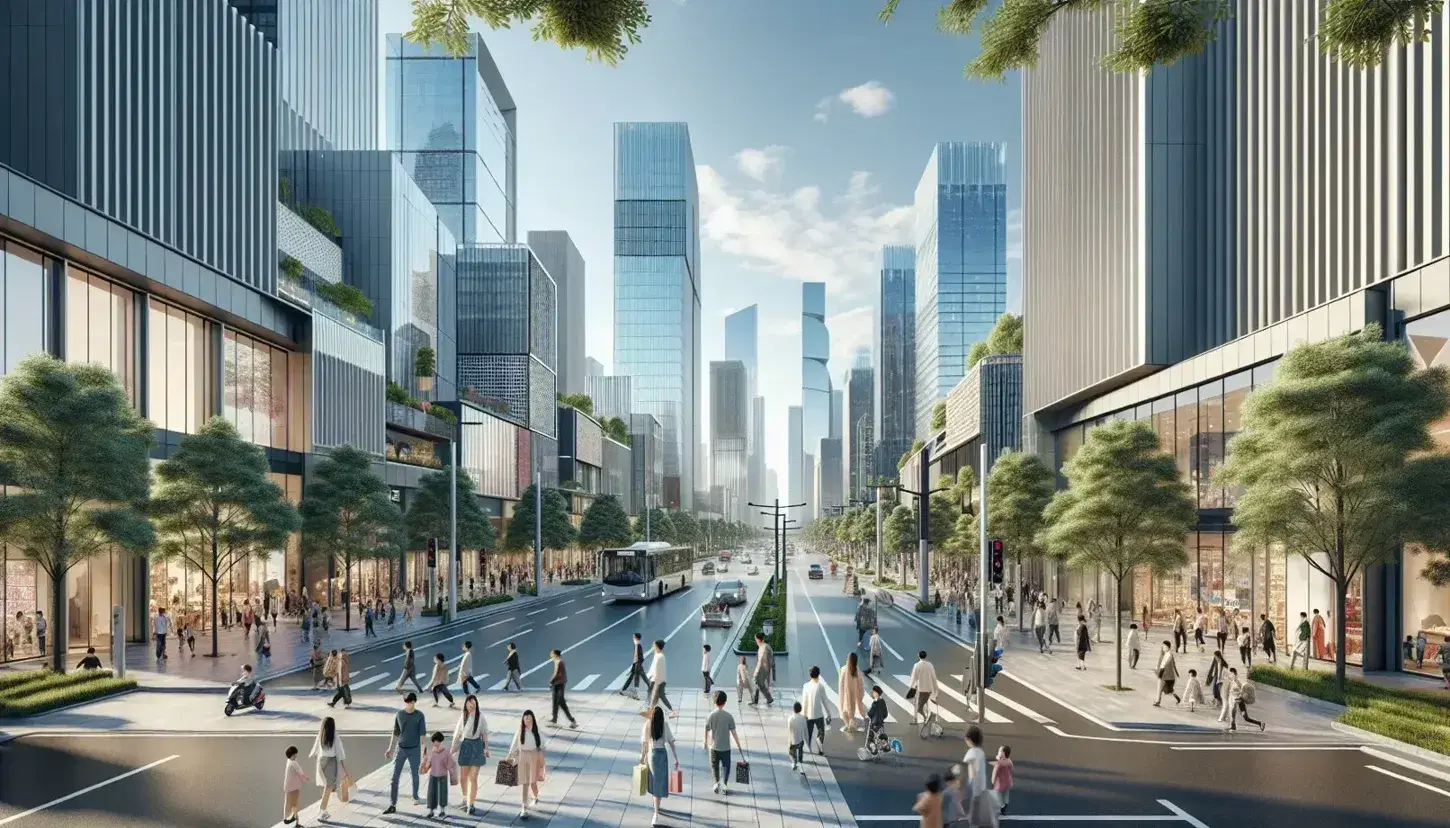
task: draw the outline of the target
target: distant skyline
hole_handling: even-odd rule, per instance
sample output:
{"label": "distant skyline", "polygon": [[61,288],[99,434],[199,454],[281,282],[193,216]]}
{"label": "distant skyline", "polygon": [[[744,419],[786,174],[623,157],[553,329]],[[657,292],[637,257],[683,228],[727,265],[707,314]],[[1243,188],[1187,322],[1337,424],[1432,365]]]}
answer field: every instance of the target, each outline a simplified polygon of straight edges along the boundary
{"label": "distant skyline", "polygon": [[[767,466],[786,476],[787,407],[800,404],[800,282],[825,281],[831,345],[830,375],[842,376],[858,347],[869,344],[881,245],[911,242],[913,191],[936,141],[1000,141],[1008,145],[1009,310],[1020,307],[1020,93],[1015,74],[1002,84],[966,80],[961,68],[978,51],[974,39],[939,34],[931,4],[905,4],[889,27],[881,24],[871,3],[846,11],[834,0],[800,0],[787,4],[740,0],[730,3],[679,2],[651,4],[652,24],[617,68],[588,62],[583,54],[532,41],[527,26],[501,32],[477,25],[518,107],[518,235],[541,229],[567,230],[587,262],[585,352],[613,371],[612,134],[615,121],[686,121],[690,126],[700,192],[702,320],[698,375],[706,376],[709,361],[724,359],[724,316],[752,304],[759,304],[759,392],[765,399]],[[380,35],[409,29],[411,8],[405,0],[381,0]],[[701,399],[701,434],[709,434],[709,400]]]}

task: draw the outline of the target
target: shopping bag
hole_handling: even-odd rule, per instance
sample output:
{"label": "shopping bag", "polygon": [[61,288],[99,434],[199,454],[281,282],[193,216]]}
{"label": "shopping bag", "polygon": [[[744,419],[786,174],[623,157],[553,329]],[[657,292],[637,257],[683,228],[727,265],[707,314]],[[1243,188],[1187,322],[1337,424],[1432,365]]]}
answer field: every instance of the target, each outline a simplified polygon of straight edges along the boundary
{"label": "shopping bag", "polygon": [[496,772],[496,784],[512,787],[518,784],[518,768],[515,760],[507,759],[499,761]]}
{"label": "shopping bag", "polygon": [[669,773],[668,782],[668,789],[671,794],[683,794],[683,772],[680,770],[674,770]]}
{"label": "shopping bag", "polygon": [[342,773],[339,778],[337,792],[340,801],[346,803],[350,801],[352,793],[352,788],[354,783],[351,777],[346,773]]}
{"label": "shopping bag", "polygon": [[743,760],[736,763],[736,782],[743,785],[750,783],[750,766],[747,761]]}
{"label": "shopping bag", "polygon": [[456,761],[450,764],[448,776],[450,786],[458,786],[460,783],[460,771]]}
{"label": "shopping bag", "polygon": [[633,786],[635,795],[640,796],[646,795],[649,791],[650,775],[650,769],[648,765],[642,763],[636,765],[633,772]]}

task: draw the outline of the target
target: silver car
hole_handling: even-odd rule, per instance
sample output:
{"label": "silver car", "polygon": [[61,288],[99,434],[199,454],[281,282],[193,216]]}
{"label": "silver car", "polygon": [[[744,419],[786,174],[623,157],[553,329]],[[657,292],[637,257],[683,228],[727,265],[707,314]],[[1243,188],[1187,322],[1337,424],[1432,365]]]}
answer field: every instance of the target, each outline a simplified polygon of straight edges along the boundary
{"label": "silver car", "polygon": [[747,603],[747,588],[743,581],[736,580],[724,580],[716,582],[712,599],[716,602],[731,605],[742,605]]}

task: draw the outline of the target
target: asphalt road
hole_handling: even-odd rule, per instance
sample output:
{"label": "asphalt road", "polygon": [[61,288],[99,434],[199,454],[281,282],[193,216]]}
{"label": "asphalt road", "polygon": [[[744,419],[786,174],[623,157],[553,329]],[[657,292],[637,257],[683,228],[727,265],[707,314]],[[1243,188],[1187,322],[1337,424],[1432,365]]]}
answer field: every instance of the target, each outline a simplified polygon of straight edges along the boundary
{"label": "asphalt road", "polygon": [[[991,689],[1037,718],[996,699],[988,699],[989,722],[982,726],[989,756],[1002,744],[1011,745],[1016,774],[1010,814],[1034,816],[1124,816],[1172,818],[1175,814],[1158,800],[1166,800],[1190,816],[1179,824],[1213,826],[1314,826],[1318,828],[1358,828],[1370,824],[1392,828],[1443,826],[1450,803],[1450,782],[1353,750],[1314,748],[1306,740],[1242,731],[1230,740],[1217,731],[1137,734],[1106,731],[1003,675]],[[866,824],[915,824],[909,809],[928,774],[942,773],[965,754],[964,734],[976,713],[956,698],[942,698],[945,737],[923,741],[909,722],[906,679],[919,651],[924,649],[949,690],[959,690],[969,651],[940,633],[888,610],[879,613],[883,641],[891,648],[878,681],[901,698],[887,702],[893,718],[887,733],[903,742],[904,753],[896,762],[862,763],[854,754],[863,738],[831,731],[825,751],[852,812]],[[841,593],[840,580],[806,581],[806,565],[825,559],[801,555],[792,565],[793,669],[802,672],[812,664],[819,665],[834,691],[838,664],[855,648],[854,599]]]}

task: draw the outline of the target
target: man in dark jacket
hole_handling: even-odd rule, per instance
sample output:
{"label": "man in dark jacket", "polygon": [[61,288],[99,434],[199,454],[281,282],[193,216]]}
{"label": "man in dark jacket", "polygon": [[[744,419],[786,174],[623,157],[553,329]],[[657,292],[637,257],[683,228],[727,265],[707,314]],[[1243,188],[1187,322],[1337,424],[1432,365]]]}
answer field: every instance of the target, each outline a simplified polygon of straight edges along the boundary
{"label": "man in dark jacket", "polygon": [[855,613],[855,624],[858,631],[858,648],[864,647],[864,636],[867,631],[875,627],[877,619],[875,610],[871,607],[869,598],[863,598]]}
{"label": "man in dark jacket", "polygon": [[1261,623],[1259,634],[1262,647],[1266,655],[1272,663],[1276,663],[1276,643],[1275,639],[1276,631],[1275,627],[1265,614],[1261,614]]}
{"label": "man in dark jacket", "polygon": [[552,698],[550,726],[558,726],[558,716],[561,709],[568,720],[570,729],[577,729],[578,725],[568,707],[565,697],[565,691],[567,683],[567,673],[560,649],[553,649],[550,656],[554,662],[554,670],[549,682]]}

